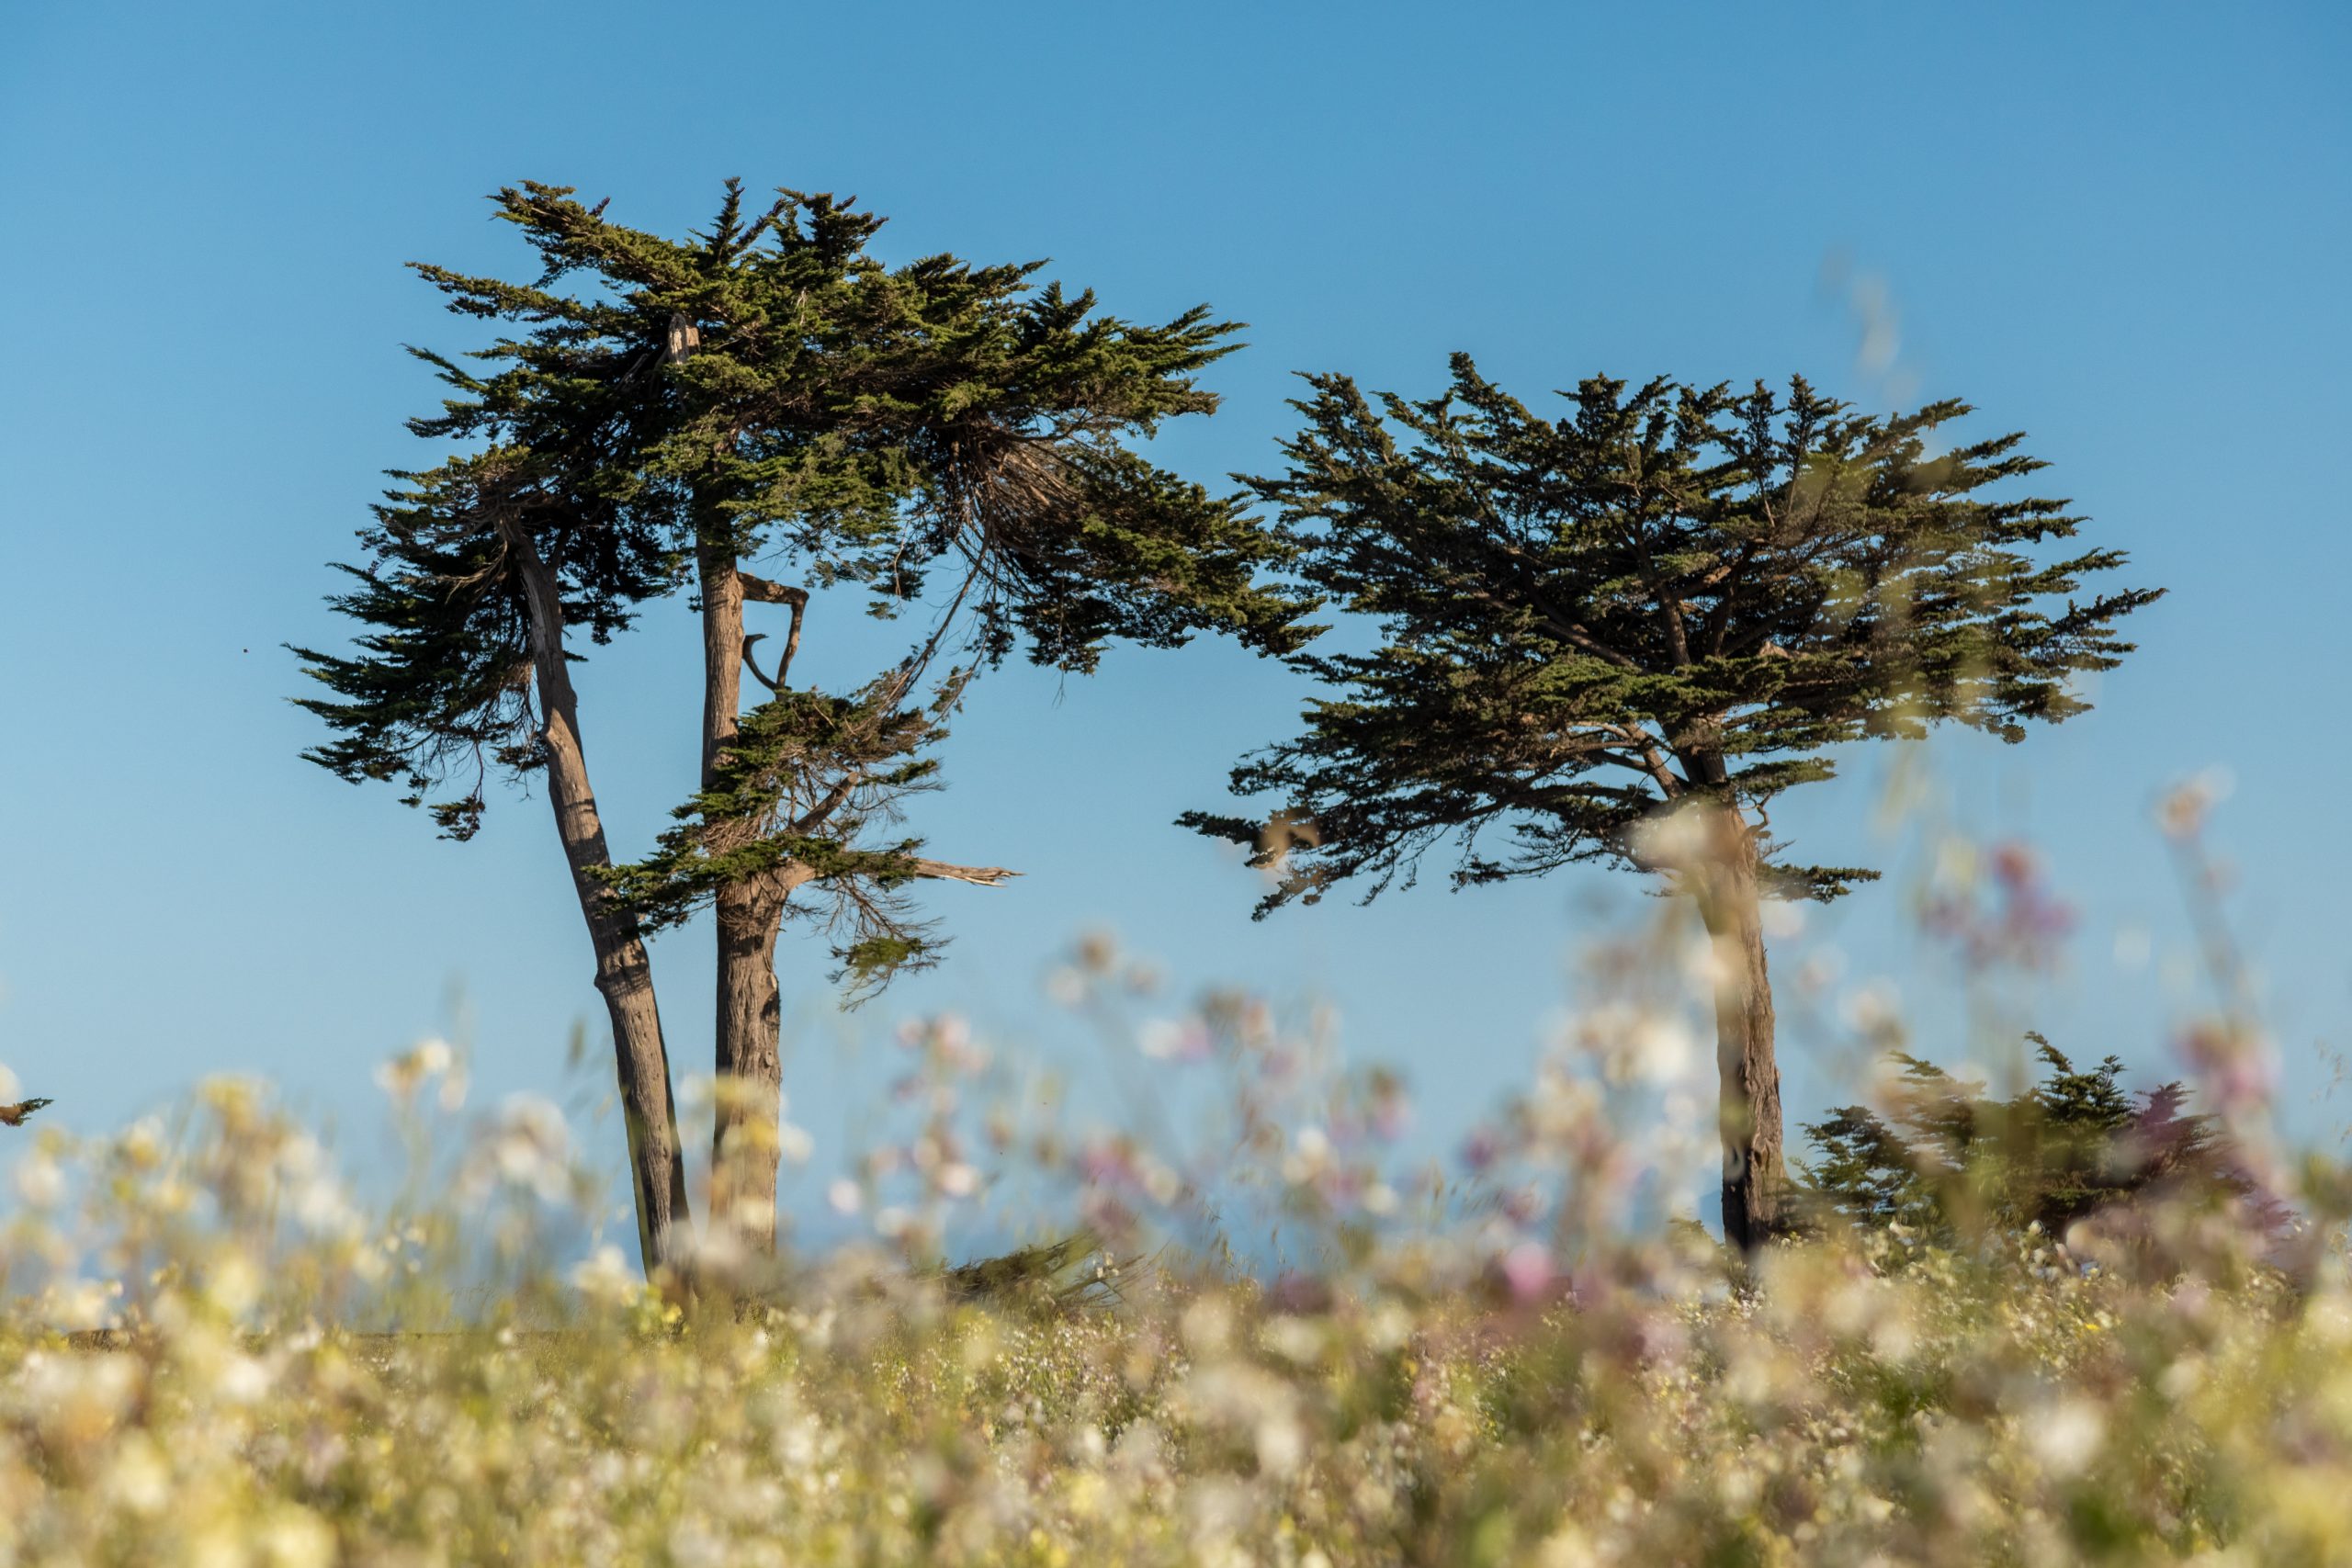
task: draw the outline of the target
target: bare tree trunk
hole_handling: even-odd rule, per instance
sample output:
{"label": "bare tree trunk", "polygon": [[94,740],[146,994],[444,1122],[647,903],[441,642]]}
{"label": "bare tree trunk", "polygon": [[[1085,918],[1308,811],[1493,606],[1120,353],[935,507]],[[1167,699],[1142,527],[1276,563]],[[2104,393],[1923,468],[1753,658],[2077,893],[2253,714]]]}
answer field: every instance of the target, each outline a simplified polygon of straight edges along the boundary
{"label": "bare tree trunk", "polygon": [[[763,879],[722,886],[715,900],[718,934],[715,1067],[718,1078],[711,1203],[713,1229],[730,1235],[755,1256],[774,1254],[781,1116],[780,1001],[775,954],[786,890]],[[705,652],[703,782],[711,786],[728,745],[738,734],[741,705],[744,588],[733,550],[725,540],[705,536],[697,550]]]}
{"label": "bare tree trunk", "polygon": [[501,530],[517,568],[528,611],[535,678],[543,716],[542,739],[550,803],[596,957],[596,987],[605,998],[614,1037],[620,1098],[625,1116],[642,1261],[650,1278],[662,1267],[681,1269],[691,1223],[682,1150],[659,1014],[646,947],[634,918],[614,907],[593,873],[610,866],[608,849],[588,775],[564,645],[562,609],[556,585],[528,534],[517,525],[502,522]]}
{"label": "bare tree trunk", "polygon": [[1722,1202],[1725,1238],[1745,1255],[1751,1255],[1782,1227],[1786,1179],[1782,1153],[1782,1117],[1775,1048],[1775,1021],[1761,922],[1754,836],[1736,810],[1725,808],[1713,826],[1712,850],[1702,874],[1693,885],[1714,957],[1720,1129],[1723,1152]]}
{"label": "bare tree trunk", "polygon": [[743,588],[734,552],[724,540],[705,537],[697,546],[697,562],[702,606],[705,671],[701,779],[706,789],[713,784],[723,750],[739,732],[743,639]]}
{"label": "bare tree trunk", "polygon": [[714,1218],[754,1258],[775,1252],[782,1103],[780,1054],[780,993],[774,963],[785,897],[763,882],[728,889],[718,902],[718,1098],[711,1203]]}

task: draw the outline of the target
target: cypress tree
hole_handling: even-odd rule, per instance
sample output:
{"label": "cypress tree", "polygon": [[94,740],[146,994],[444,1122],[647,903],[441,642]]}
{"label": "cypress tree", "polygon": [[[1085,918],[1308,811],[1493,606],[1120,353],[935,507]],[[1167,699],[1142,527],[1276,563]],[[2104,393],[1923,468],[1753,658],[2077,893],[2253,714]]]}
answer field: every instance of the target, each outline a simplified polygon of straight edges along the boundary
{"label": "cypress tree", "polygon": [[[530,455],[624,539],[651,541],[662,566],[627,592],[691,587],[702,628],[700,787],[646,861],[591,871],[608,905],[651,930],[711,906],[718,926],[717,1065],[721,1083],[713,1201],[717,1219],[755,1248],[773,1247],[780,1078],[775,941],[786,919],[803,914],[831,930],[841,977],[862,992],[937,955],[937,939],[908,905],[908,885],[927,878],[994,884],[1009,872],[933,860],[893,826],[908,794],[937,785],[935,748],[968,680],[1017,650],[1057,669],[1090,671],[1111,638],[1170,647],[1213,627],[1286,649],[1295,605],[1253,582],[1277,546],[1245,509],[1155,467],[1132,448],[1165,418],[1215,408],[1194,374],[1231,348],[1234,327],[1195,309],[1157,326],[1104,315],[1091,296],[1036,284],[1039,263],[979,267],[943,254],[888,268],[866,250],[882,220],[829,196],[788,192],[753,214],[732,181],[708,229],[674,241],[612,222],[561,187],[527,184],[498,194],[498,215],[523,229],[545,266],[532,285],[421,267],[461,313],[513,323],[480,372],[429,355],[456,393],[420,434],[484,438]],[[874,614],[914,619],[904,658],[843,694],[796,687],[794,662],[822,592],[864,592]],[[746,605],[781,610],[774,675],[763,671]],[[745,712],[743,671],[764,694]]]}
{"label": "cypress tree", "polygon": [[1369,399],[1347,376],[1311,376],[1284,472],[1248,481],[1270,503],[1303,581],[1378,626],[1373,652],[1301,649],[1288,660],[1327,688],[1306,710],[1304,734],[1244,759],[1231,779],[1237,794],[1277,797],[1272,818],[1188,812],[1185,825],[1251,847],[1254,863],[1283,872],[1258,913],[1356,877],[1376,897],[1443,841],[1458,845],[1457,887],[1597,862],[1654,872],[1693,900],[1714,945],[1724,1229],[1747,1250],[1782,1224],[1781,1116],[1760,897],[1835,898],[1871,871],[1789,863],[1770,834],[1770,806],[1783,790],[1831,777],[1838,746],[1865,739],[1916,738],[1946,720],[2018,740],[2028,720],[2062,721],[2086,707],[2074,677],[2113,667],[2129,649],[2115,626],[2161,591],[2132,589],[2081,599],[2081,583],[2123,564],[2115,550],[2043,551],[2077,532],[2065,502],[1998,493],[2039,468],[2014,434],[1937,449],[1945,426],[1971,411],[1950,400],[1887,417],[1863,414],[1793,378],[1784,391],[1586,378],[1557,420],[1542,418],[1455,355],[1450,387],[1433,400]]}

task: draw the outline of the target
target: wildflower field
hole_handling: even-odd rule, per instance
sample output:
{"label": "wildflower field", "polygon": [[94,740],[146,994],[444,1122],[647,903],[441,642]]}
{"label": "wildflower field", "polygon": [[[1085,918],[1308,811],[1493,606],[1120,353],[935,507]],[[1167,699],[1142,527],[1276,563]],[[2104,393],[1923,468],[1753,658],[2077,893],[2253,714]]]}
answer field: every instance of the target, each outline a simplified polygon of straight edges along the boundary
{"label": "wildflower field", "polygon": [[[1374,1247],[1331,1278],[1261,1282],[1080,1261],[978,1295],[864,1253],[835,1257],[756,1304],[664,1302],[605,1257],[559,1280],[527,1265],[438,1332],[366,1333],[337,1320],[336,1300],[404,1301],[424,1313],[457,1227],[447,1212],[365,1222],[314,1196],[313,1147],[236,1089],[212,1093],[190,1146],[169,1150],[144,1130],[78,1153],[127,1280],[57,1286],[12,1306],[0,1384],[0,1544],[20,1562],[1330,1563],[2343,1562],[2352,1551],[2352,1294],[2333,1250],[2294,1272],[2258,1265],[2222,1210],[2165,1209],[2130,1243],[2028,1233],[1969,1250],[1883,1232],[1773,1247],[1747,1278],[1699,1239],[1594,1241],[1556,1281],[1516,1281],[1464,1239]],[[17,1220],[11,1260],[40,1250],[41,1221]],[[70,1320],[116,1326],[69,1337]]]}
{"label": "wildflower field", "polygon": [[[1392,1169],[1401,1084],[1323,1059],[1261,1001],[1227,995],[1134,1032],[1143,1056],[1222,1075],[1189,1147],[1019,1122],[993,1093],[997,1059],[953,1018],[909,1026],[910,1119],[824,1190],[843,1240],[763,1259],[705,1238],[694,1280],[646,1280],[597,1224],[617,1214],[560,1114],[537,1101],[467,1115],[462,1058],[434,1041],[381,1070],[417,1166],[406,1190],[369,1205],[260,1084],[217,1079],[181,1111],[96,1141],[31,1134],[4,1237],[8,1305],[0,1341],[0,1560],[30,1563],[2324,1563],[2352,1561],[2352,1290],[2341,1238],[2352,1182],[2328,1160],[2290,1158],[2268,1141],[2251,1036],[2223,1017],[2191,1032],[2199,1111],[2060,1066],[2035,1096],[1996,1102],[1924,1067],[1815,1133],[1807,1225],[1746,1261],[1642,1196],[1648,1176],[1709,1152],[1650,1081],[1678,1027],[1628,948],[1601,967],[1634,986],[1580,1014],[1535,1076],[1442,1169]],[[1101,941],[1082,944],[1048,987],[1068,1006],[1110,1010],[1137,973]],[[944,1255],[997,1192],[1030,1206],[995,1220],[1046,1240],[968,1265]],[[1225,1239],[1248,1216],[1280,1216],[1296,1238],[1275,1260]]]}

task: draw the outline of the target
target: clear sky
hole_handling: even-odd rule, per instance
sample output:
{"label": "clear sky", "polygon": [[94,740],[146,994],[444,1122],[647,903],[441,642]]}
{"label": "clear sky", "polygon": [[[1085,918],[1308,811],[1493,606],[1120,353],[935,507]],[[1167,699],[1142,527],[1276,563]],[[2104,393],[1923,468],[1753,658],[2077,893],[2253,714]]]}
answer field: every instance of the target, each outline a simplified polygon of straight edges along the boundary
{"label": "clear sky", "polygon": [[[1939,744],[1933,754],[1954,821],[2040,843],[2083,923],[2030,1016],[2077,1055],[2123,1055],[2142,1083],[2171,1068],[2188,931],[2148,805],[2166,783],[2224,763],[2236,778],[2216,829],[2238,872],[2230,906],[2264,971],[2299,1129],[2333,1134],[2322,1047],[2352,1043],[2346,704],[2352,317],[2352,11],[2312,6],[899,6],[503,4],[125,6],[12,6],[0,47],[0,1059],[74,1127],[108,1127],[211,1071],[258,1070],[347,1122],[371,1119],[373,1064],[428,1032],[468,1032],[484,1090],[559,1089],[573,1023],[602,1031],[587,948],[542,801],[502,799],[475,843],[436,842],[426,819],[297,760],[318,738],[287,642],[333,644],[342,630],[321,603],[385,469],[435,459],[400,428],[436,390],[399,345],[479,342],[401,263],[523,272],[528,256],[481,197],[524,177],[576,186],[624,220],[675,232],[706,218],[725,178],[855,194],[890,219],[881,254],[1034,258],[1132,317],[1206,302],[1250,324],[1248,349],[1214,368],[1225,411],[1162,438],[1164,460],[1204,479],[1269,465],[1301,368],[1426,394],[1457,347],[1531,399],[1589,372],[1741,379],[1800,372],[1871,407],[1958,394],[2055,465],[2043,478],[2170,596],[2134,622],[2143,650],[2100,687],[2097,713],[2014,749]],[[1170,819],[1216,803],[1236,753],[1286,731],[1304,689],[1280,668],[1208,646],[1114,657],[1088,681],[1008,669],[981,683],[917,826],[944,857],[1021,868],[1008,891],[941,890],[952,958],[841,1030],[823,1021],[821,951],[786,938],[795,1116],[826,1140],[880,1069],[842,1044],[919,1010],[962,1008],[1000,1041],[1090,1066],[1037,984],[1076,931],[1108,926],[1188,986],[1227,980],[1338,1004],[1351,1051],[1403,1066],[1440,1140],[1522,1077],[1545,1032],[1604,873],[1453,895],[1439,877],[1363,909],[1340,900],[1252,926],[1253,875]],[[585,731],[616,847],[642,849],[692,783],[695,643],[682,601],[582,671]],[[1950,965],[1913,934],[1900,878],[1851,897],[1775,953],[1782,973],[1834,944],[1847,987],[1883,976],[1913,1008],[1930,1047],[1965,1048]],[[1810,860],[1909,865],[1920,852],[1872,837],[1880,758],[1780,813]],[[707,929],[662,939],[656,966],[680,1072],[701,1066],[710,1007]],[[1835,1005],[1791,1021],[1782,1048],[1798,1117],[1838,1095]]]}

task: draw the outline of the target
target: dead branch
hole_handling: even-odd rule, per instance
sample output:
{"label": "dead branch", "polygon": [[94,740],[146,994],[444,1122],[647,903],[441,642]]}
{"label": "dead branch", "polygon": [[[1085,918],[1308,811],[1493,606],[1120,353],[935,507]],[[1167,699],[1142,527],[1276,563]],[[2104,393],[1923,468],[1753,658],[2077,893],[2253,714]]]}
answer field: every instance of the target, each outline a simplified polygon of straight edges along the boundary
{"label": "dead branch", "polygon": [[926,878],[954,881],[986,886],[999,886],[1006,879],[1022,874],[1005,868],[967,866],[920,858],[910,861],[914,874]]}
{"label": "dead branch", "polygon": [[745,635],[742,640],[741,656],[744,665],[752,677],[772,693],[779,693],[782,689],[781,683],[782,665],[779,666],[779,678],[772,680],[761,671],[752,651],[752,645],[764,637],[765,634],[753,633]]}
{"label": "dead branch", "polygon": [[805,606],[808,597],[806,590],[776,583],[739,569],[737,574],[743,596],[747,599],[766,603],[788,604],[797,607]]}

